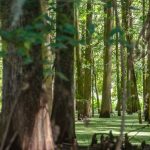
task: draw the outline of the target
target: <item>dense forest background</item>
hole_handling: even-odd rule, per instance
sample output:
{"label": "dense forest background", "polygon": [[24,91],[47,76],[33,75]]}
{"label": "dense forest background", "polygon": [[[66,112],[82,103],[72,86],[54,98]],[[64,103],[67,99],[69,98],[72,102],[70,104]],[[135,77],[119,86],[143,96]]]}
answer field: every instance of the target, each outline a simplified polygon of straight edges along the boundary
{"label": "dense forest background", "polygon": [[[116,141],[110,130],[109,137],[105,139],[101,137],[101,144],[97,145],[96,133],[93,135],[92,140],[91,147],[95,145],[102,149],[123,149],[123,145],[127,149],[134,149],[129,141],[128,137],[125,133],[126,116],[133,117],[132,119],[137,119],[139,124],[143,124],[147,126],[150,122],[150,18],[150,0],[86,0],[12,0],[0,0],[0,85],[1,89],[0,94],[0,150],[51,150],[58,149],[66,143],[74,150],[78,148],[78,135],[79,127],[78,123],[82,122],[87,128],[94,117],[98,120],[105,118],[109,121],[120,119],[119,122],[120,132]],[[103,126],[100,122],[97,126]],[[145,142],[150,142],[147,138]],[[114,143],[111,147],[109,143]],[[144,150],[145,143],[142,146]]]}

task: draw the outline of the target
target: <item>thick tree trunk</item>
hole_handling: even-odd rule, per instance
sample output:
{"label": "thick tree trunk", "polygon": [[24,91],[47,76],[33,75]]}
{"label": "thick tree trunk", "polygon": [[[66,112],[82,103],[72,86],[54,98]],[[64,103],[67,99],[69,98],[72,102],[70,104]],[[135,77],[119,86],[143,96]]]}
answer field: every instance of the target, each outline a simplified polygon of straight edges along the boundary
{"label": "thick tree trunk", "polygon": [[[5,31],[12,30],[18,28],[22,31],[12,37],[9,42],[3,37],[4,42],[3,44],[5,49],[9,55],[3,59],[3,96],[2,115],[3,117],[2,124],[6,126],[3,133],[3,137],[1,141],[1,148],[2,150],[6,147],[11,149],[24,150],[52,150],[54,149],[51,130],[50,119],[48,111],[48,94],[46,90],[42,87],[43,77],[42,52],[42,43],[36,42],[32,39],[35,42],[25,41],[30,43],[30,47],[24,50],[28,51],[28,57],[31,57],[32,62],[25,64],[24,59],[20,56],[17,55],[17,50],[24,47],[24,40],[20,42],[20,38],[16,38],[22,36],[22,32],[25,31],[27,35],[31,32],[38,36],[41,31],[34,29],[32,31],[28,31],[26,27],[32,26],[36,19],[42,14],[40,1],[35,0],[27,1],[20,7],[22,12],[17,21],[12,25],[13,20],[15,16],[12,17],[11,14],[15,15],[15,12],[12,12],[12,10],[17,11],[17,2],[12,3],[8,0],[3,1],[2,10],[2,27]],[[13,9],[8,6],[14,7]],[[44,22],[40,21],[39,24]]]}
{"label": "thick tree trunk", "polygon": [[138,111],[138,110],[141,111],[140,109],[140,105],[138,95],[136,80],[135,72],[134,68],[133,55],[133,38],[132,34],[131,34],[129,29],[132,28],[133,28],[132,14],[130,7],[132,5],[132,1],[129,0],[123,3],[122,1],[122,8],[123,26],[125,31],[127,31],[126,34],[126,39],[128,43],[127,48],[127,111],[130,115],[131,114]]}
{"label": "thick tree trunk", "polygon": [[[128,29],[133,28],[132,21],[133,23],[132,18],[132,13],[130,7],[132,5],[132,1],[128,0],[126,3],[126,9],[125,7],[126,15],[126,19],[125,17],[126,21],[126,29],[128,32],[126,34],[126,38],[128,42],[129,46],[127,48],[127,111],[130,115],[131,112],[131,114],[138,111],[139,109],[140,111],[140,106],[138,96],[137,88],[136,79],[133,61],[133,44],[132,39],[133,41],[133,37]],[[128,16],[130,17],[127,17]]]}
{"label": "thick tree trunk", "polygon": [[[57,43],[61,42],[64,46],[65,47],[58,48],[56,52],[55,65],[55,69],[54,90],[54,99],[53,103],[52,116],[51,118],[55,129],[57,128],[57,131],[58,135],[55,140],[56,144],[68,143],[72,143],[75,137],[74,113],[74,47],[68,40],[68,38],[74,39],[74,33],[69,30],[74,28],[74,2],[72,1],[63,1],[57,0],[56,3],[56,41]],[[60,41],[59,42],[59,38],[63,37],[64,36],[69,37],[64,40]]]}

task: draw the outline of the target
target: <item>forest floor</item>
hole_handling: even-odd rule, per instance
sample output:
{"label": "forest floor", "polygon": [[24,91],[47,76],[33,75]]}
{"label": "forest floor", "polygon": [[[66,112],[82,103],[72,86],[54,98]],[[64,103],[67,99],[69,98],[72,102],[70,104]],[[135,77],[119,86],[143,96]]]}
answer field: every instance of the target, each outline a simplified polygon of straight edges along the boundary
{"label": "forest floor", "polygon": [[[111,118],[98,118],[98,115],[95,115],[95,117],[89,119],[88,122],[88,123],[85,121],[76,121],[76,128],[77,140],[79,145],[90,145],[91,143],[92,135],[95,133],[100,133],[100,135],[104,133],[108,134],[110,130],[111,130],[114,135],[119,135],[120,131],[120,129],[121,117],[119,117],[114,113]],[[138,118],[138,114],[134,113],[136,114],[130,115],[126,115],[125,124],[125,133],[128,133],[129,139],[130,140],[132,144],[141,144],[142,141],[146,141],[147,144],[150,144],[150,127],[147,123],[147,122],[142,121],[144,122],[141,124],[139,124]]]}

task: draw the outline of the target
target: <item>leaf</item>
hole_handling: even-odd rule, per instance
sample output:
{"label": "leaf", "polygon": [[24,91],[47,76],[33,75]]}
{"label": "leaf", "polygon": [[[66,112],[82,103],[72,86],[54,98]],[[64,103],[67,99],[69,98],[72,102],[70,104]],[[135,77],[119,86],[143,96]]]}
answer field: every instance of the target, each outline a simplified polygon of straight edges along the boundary
{"label": "leaf", "polygon": [[40,30],[44,29],[44,24],[42,23],[36,23],[34,26],[35,29]]}
{"label": "leaf", "polygon": [[26,65],[31,64],[33,61],[31,57],[29,56],[28,56],[23,59],[23,63]]}
{"label": "leaf", "polygon": [[3,50],[0,50],[0,57],[4,58],[7,54],[7,52]]}
{"label": "leaf", "polygon": [[112,29],[110,33],[110,36],[112,36],[117,33],[120,33],[120,35],[123,35],[123,32],[121,28],[119,27],[115,27],[117,28]]}
{"label": "leaf", "polygon": [[54,49],[58,49],[63,48],[63,49],[67,48],[63,43],[59,42],[60,43],[52,43],[47,46],[49,46],[53,48]]}
{"label": "leaf", "polygon": [[130,6],[129,9],[134,10],[141,10],[139,8],[134,6]]}
{"label": "leaf", "polygon": [[22,57],[26,55],[26,50],[23,48],[19,48],[17,51],[17,55]]}
{"label": "leaf", "polygon": [[44,68],[43,72],[44,74],[44,76],[53,76],[55,74],[54,69],[53,71],[50,67],[48,68]]}
{"label": "leaf", "polygon": [[79,39],[79,43],[82,45],[86,45],[86,40],[85,39],[81,39],[80,41]]}
{"label": "leaf", "polygon": [[67,77],[62,73],[60,72],[56,72],[56,76],[57,75],[62,79],[66,81],[69,81]]}
{"label": "leaf", "polygon": [[101,0],[104,4],[104,8],[108,8],[108,9],[112,7],[113,7],[112,2],[111,1],[107,1]]}
{"label": "leaf", "polygon": [[95,24],[90,24],[88,28],[89,33],[92,34],[95,32]]}
{"label": "leaf", "polygon": [[76,33],[76,31],[73,25],[72,24],[68,24],[68,23],[64,25],[64,32],[72,34]]}
{"label": "leaf", "polygon": [[58,41],[62,41],[60,42],[68,40],[70,38],[67,36],[64,35],[56,37],[57,42]]}

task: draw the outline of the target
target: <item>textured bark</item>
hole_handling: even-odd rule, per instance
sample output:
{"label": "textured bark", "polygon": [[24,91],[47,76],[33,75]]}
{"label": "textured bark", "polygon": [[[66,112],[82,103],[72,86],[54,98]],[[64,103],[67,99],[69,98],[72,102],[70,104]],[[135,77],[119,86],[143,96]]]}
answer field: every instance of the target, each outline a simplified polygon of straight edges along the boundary
{"label": "textured bark", "polygon": [[[92,64],[93,62],[93,80],[94,84],[93,82],[93,87],[95,87],[96,96],[97,108],[97,113],[100,114],[100,102],[98,89],[97,82],[96,68],[95,65],[94,58],[92,58],[93,60]],[[93,103],[93,105],[94,105],[94,104]]]}
{"label": "textured bark", "polygon": [[84,116],[90,117],[91,115],[91,87],[92,83],[91,72],[92,56],[92,49],[91,45],[92,39],[92,33],[90,31],[90,27],[92,23],[92,2],[93,1],[89,0],[87,2],[87,8],[86,25],[86,43],[85,58],[85,62],[86,68],[83,70],[85,70],[84,79],[84,93],[85,103],[84,112]]}
{"label": "textured bark", "polygon": [[[51,118],[53,122],[55,130],[57,128],[58,137],[56,137],[56,144],[68,143],[72,143],[75,137],[74,113],[74,47],[67,39],[60,42],[65,46],[57,49],[55,59],[55,69],[54,90],[54,99],[52,111],[52,116]],[[56,3],[56,43],[59,43],[59,37],[65,36],[69,38],[74,39],[74,33],[68,31],[66,28],[68,24],[73,28],[74,24],[74,5],[73,1],[63,1],[57,0]],[[65,80],[60,73],[67,78]]]}
{"label": "textured bark", "polygon": [[[78,112],[78,116],[82,116],[84,115],[84,111],[83,113],[84,107],[84,100],[83,100],[84,98],[84,79],[83,81],[84,77],[82,64],[82,55],[79,44],[77,45],[76,46],[76,69],[77,67],[76,76],[76,100],[77,98],[76,103],[76,107]],[[78,11],[78,7],[76,3],[75,7],[76,11],[75,9],[75,25],[77,32],[76,31],[76,36],[75,36],[77,41],[79,41],[79,31],[78,16],[79,16]],[[78,117],[79,120],[80,117]],[[81,103],[82,100],[83,102]]]}
{"label": "textured bark", "polygon": [[[133,41],[132,43],[133,37],[129,30],[131,28],[133,28],[132,21],[133,23],[132,18],[132,13],[130,7],[132,5],[132,1],[128,0],[127,2],[126,0],[126,7],[124,11],[126,12],[126,18],[123,18],[126,20],[125,25],[126,29],[128,32],[126,34],[126,38],[129,46],[127,46],[127,111],[130,115],[130,113],[138,112],[136,111],[140,110],[140,106],[139,101],[137,88],[135,72],[134,68],[133,59]],[[128,16],[130,17],[127,17]]]}
{"label": "textured bark", "polygon": [[[43,69],[44,71],[42,72],[46,72],[46,70],[50,70],[50,71],[52,70],[53,71],[52,67],[53,57],[55,56],[53,56],[51,47],[46,47],[48,46],[46,45],[51,43],[51,37],[50,32],[47,36],[47,33],[44,37],[44,42],[42,46],[42,59],[47,63],[43,65]],[[48,92],[47,91],[48,97],[48,108],[50,116],[51,116],[52,109],[53,99],[53,79],[51,74],[45,74],[44,76],[45,82],[44,80],[45,85],[44,86],[46,87],[44,87]],[[43,12],[50,17],[51,17],[51,13],[50,15],[48,8],[49,7],[48,0],[40,0],[41,4],[41,8],[42,12]],[[46,24],[47,20],[45,20],[44,24]]]}
{"label": "textured bark", "polygon": [[[24,62],[21,56],[15,55],[18,49],[22,47],[24,43],[19,43],[19,41],[14,41],[13,38],[8,42],[3,36],[4,43],[3,44],[9,55],[3,59],[3,94],[2,115],[3,117],[2,124],[6,126],[6,130],[4,130],[3,134],[7,133],[6,136],[6,140],[3,136],[2,142],[1,149],[4,149],[4,147],[8,147],[12,150],[16,149],[19,150],[52,150],[54,149],[51,130],[50,119],[48,111],[48,94],[46,90],[42,87],[43,81],[43,75],[42,52],[42,43],[32,42],[28,50],[29,55],[32,59],[32,62],[28,64],[24,64]],[[28,26],[32,26],[35,20],[42,14],[41,5],[40,6],[41,0],[36,0],[26,1],[23,7],[23,13],[16,25],[12,27],[11,24],[12,23],[11,8],[7,6],[12,6],[12,3],[8,0],[1,2],[2,12],[2,28],[7,31],[12,29],[12,31],[16,28],[24,28]],[[34,34],[40,33],[40,30],[33,30]],[[11,144],[10,142],[11,137],[15,137]],[[43,23],[41,19],[39,23]],[[10,120],[10,125],[8,121],[8,120]]]}
{"label": "textured bark", "polygon": [[[146,80],[146,92],[145,90],[146,94],[145,101],[146,99],[145,104],[145,113],[144,111],[145,115],[145,121],[149,122],[150,124],[150,87],[149,89],[150,85],[150,52],[149,54],[150,48],[150,29],[149,31],[150,27],[150,19],[148,21],[149,25],[146,33],[146,40],[148,45],[147,48],[148,53],[147,60],[147,65]],[[150,0],[149,2],[149,12],[150,10]],[[149,16],[148,17],[150,18]]]}
{"label": "textured bark", "polygon": [[[143,75],[143,110],[145,110],[146,98],[146,61],[145,57],[143,57],[142,61]],[[145,2],[147,1],[143,0],[142,4],[142,8],[143,12],[142,10],[143,15],[142,13],[143,17],[143,26],[145,22],[146,8],[145,10],[146,6],[145,8],[146,5]],[[146,48],[144,44],[143,44],[143,48],[142,46],[143,50],[143,55],[145,55],[146,52],[145,51]],[[145,32],[144,34],[144,38],[145,38]],[[144,39],[143,41],[143,43],[144,43]]]}
{"label": "textured bark", "polygon": [[111,107],[111,72],[112,64],[111,60],[112,52],[110,41],[110,37],[109,35],[112,29],[112,8],[113,7],[109,7],[109,3],[112,6],[112,2],[109,0],[107,2],[107,4],[104,9],[104,11],[107,16],[107,17],[104,18],[104,68],[103,81],[102,98],[101,110],[100,117],[110,117]]}

